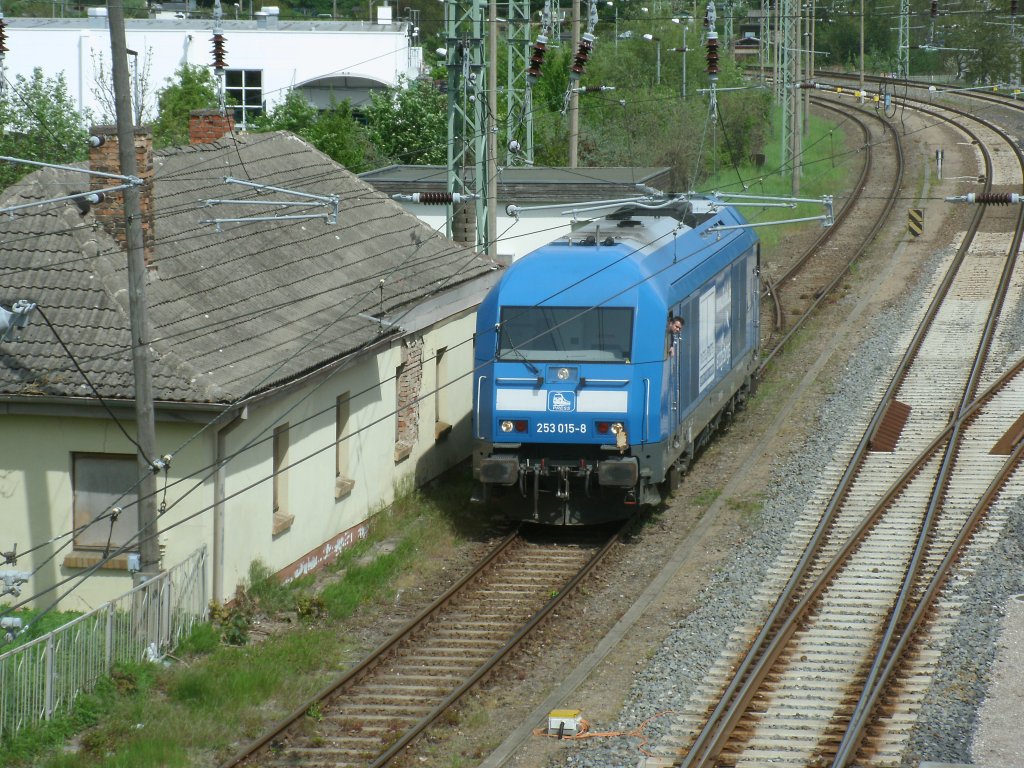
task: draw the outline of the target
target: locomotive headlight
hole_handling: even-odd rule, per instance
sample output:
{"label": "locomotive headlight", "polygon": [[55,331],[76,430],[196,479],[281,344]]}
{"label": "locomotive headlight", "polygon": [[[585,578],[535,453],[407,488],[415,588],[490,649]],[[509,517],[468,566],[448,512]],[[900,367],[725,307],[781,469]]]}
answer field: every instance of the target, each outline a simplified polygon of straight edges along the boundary
{"label": "locomotive headlight", "polygon": [[622,423],[616,422],[611,424],[610,428],[609,428],[612,434],[616,435],[624,431],[624,427]]}
{"label": "locomotive headlight", "polygon": [[511,432],[515,426],[511,420],[505,420],[500,422],[500,427],[501,431],[507,433]]}
{"label": "locomotive headlight", "polygon": [[568,368],[559,368],[556,373],[557,380],[564,381],[569,380],[570,372]]}

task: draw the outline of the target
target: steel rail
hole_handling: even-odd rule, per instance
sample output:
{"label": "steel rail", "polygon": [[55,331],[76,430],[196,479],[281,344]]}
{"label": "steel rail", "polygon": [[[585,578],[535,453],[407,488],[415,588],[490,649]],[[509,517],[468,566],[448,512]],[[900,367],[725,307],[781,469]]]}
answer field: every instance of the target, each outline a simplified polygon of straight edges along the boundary
{"label": "steel rail", "polygon": [[[302,720],[314,705],[336,697],[368,675],[409,640],[420,628],[431,621],[439,612],[455,602],[465,589],[482,578],[485,571],[499,560],[512,557],[522,539],[517,531],[509,534],[469,572],[440,597],[349,671],[319,691],[258,739],[252,742],[220,767],[233,768],[246,764]],[[552,616],[553,612],[602,561],[635,522],[631,518],[602,544],[583,566],[490,657],[481,664],[442,700],[386,747],[382,745],[380,754],[366,764],[372,768],[378,768],[391,762],[467,692],[482,681],[544,621]]]}
{"label": "steel rail", "polygon": [[[758,635],[748,650],[716,707],[680,765],[685,767],[704,766],[718,755],[759,685],[767,675],[773,662],[782,652],[781,642],[775,642],[773,634],[786,641],[796,630],[798,608],[806,606],[815,587],[811,587],[800,599],[796,594],[834,521],[840,507],[859,472],[873,436],[882,420],[889,403],[894,399],[932,324],[942,302],[942,298],[948,291],[966,255],[968,247],[980,225],[984,212],[979,208],[973,215],[965,237],[904,355],[821,518],[800,560]],[[867,517],[864,524],[851,537],[843,552],[852,551],[854,542],[862,538],[869,526]],[[903,479],[907,482],[926,460],[920,457],[904,474]],[[991,159],[986,155],[986,190],[991,188]],[[885,497],[890,502],[900,490],[896,483]],[[831,567],[825,572],[829,575],[838,568],[838,560],[834,559]],[[824,588],[820,578],[815,583],[819,591]],[[956,126],[976,139],[967,129]],[[776,633],[775,626],[781,626],[783,631]],[[934,441],[930,456],[938,446]],[[944,434],[952,429],[952,422]]]}
{"label": "steel rail", "polygon": [[[1005,373],[971,403],[958,418],[949,422],[915,458],[866,515],[818,576],[799,596],[789,595],[786,601],[791,603],[791,610],[774,625],[770,617],[766,622],[758,640],[770,629],[774,630],[773,642],[765,645],[754,665],[747,665],[746,658],[735,673],[738,678],[748,666],[749,675],[744,675],[743,686],[735,688],[730,699],[732,706],[718,718],[722,723],[715,734],[715,742],[701,747],[702,753],[695,756],[699,743],[692,745],[685,759],[673,764],[683,766],[706,765],[717,756],[729,734],[741,717],[757,689],[767,676],[772,666],[783,653],[785,644],[799,628],[799,620],[817,597],[825,590],[834,574],[870,531],[884,511],[933,456],[947,443],[954,428],[970,419],[1014,378],[1024,370],[1024,358]],[[794,577],[804,581],[809,567],[799,567],[794,570]]]}
{"label": "steel rail", "polygon": [[370,764],[368,768],[381,768],[388,764],[467,692],[487,677],[495,667],[513,651],[542,623],[551,616],[554,610],[593,570],[605,558],[612,548],[632,526],[635,521],[631,518],[615,533],[569,582],[523,625],[510,640],[489,659],[472,675],[418,723],[393,744],[386,751]]}
{"label": "steel rail", "polygon": [[[755,374],[755,378],[763,378],[768,366],[785,347],[794,334],[798,332],[822,303],[833,291],[850,269],[872,244],[886,223],[888,216],[878,217],[865,238],[829,284],[816,298],[760,363]],[[837,229],[846,218],[855,205],[872,165],[872,153],[869,152],[856,187],[857,193],[852,195],[837,216],[835,224],[824,232],[796,263],[790,267],[776,283],[773,298],[775,303],[779,326],[782,326],[782,315],[781,300],[778,296],[780,289],[791,276],[806,264],[813,254],[832,238]],[[891,134],[897,155],[897,170],[894,181],[890,188],[885,206],[887,213],[894,208],[902,183],[905,166],[905,159],[899,136],[888,121],[882,121],[885,128]],[[821,99],[814,99],[815,103],[840,112],[840,108]],[[870,133],[866,124],[858,120],[866,137],[870,140]],[[870,141],[866,145],[870,149]]]}
{"label": "steel rail", "polygon": [[477,578],[500,557],[508,554],[519,541],[518,530],[514,530],[504,537],[476,566],[453,585],[433,603],[402,627],[383,644],[370,653],[359,663],[313,695],[308,701],[297,708],[263,735],[250,743],[224,763],[220,768],[234,768],[255,754],[308,713],[311,704],[327,699],[335,693],[356,682],[400,644],[443,608],[447,606],[456,595]]}
{"label": "steel rail", "polygon": [[[851,209],[856,205],[859,196],[855,193],[849,196],[842,207],[836,215],[832,226],[824,229],[814,242],[794,264],[790,265],[778,279],[774,281],[774,287],[768,279],[764,278],[765,288],[762,292],[762,297],[771,297],[775,306],[776,326],[777,330],[783,330],[784,316],[780,296],[780,286],[802,268],[818,250],[832,238],[837,229],[847,218]],[[822,105],[851,119],[860,127],[864,142],[864,146],[870,148],[871,144],[871,134],[866,122],[859,119],[859,115],[846,115],[841,108],[833,104],[823,103]],[[868,150],[857,181],[851,189],[856,190],[862,189],[872,168],[873,154]],[[902,156],[900,166],[900,177],[902,174]],[[847,268],[852,264],[852,260],[847,263]],[[768,356],[774,355],[775,349]],[[826,291],[831,290],[832,285]]]}
{"label": "steel rail", "polygon": [[[936,519],[951,477],[962,432],[962,421],[951,434],[929,504],[920,536],[908,569],[902,589],[892,611],[889,624],[880,642],[880,647],[868,675],[851,719],[852,727],[848,726],[833,764],[834,768],[843,768],[860,742],[871,711],[888,676],[883,677],[883,669],[889,668],[886,658],[900,646],[895,638],[906,633],[901,626],[920,570]],[[957,410],[960,415],[968,408],[976,392],[1015,267],[1024,231],[1024,208],[1018,212],[1015,233],[1009,248],[997,291],[979,343],[974,365]],[[1007,134],[994,126],[989,125],[1013,150],[1024,175],[1024,154]]]}
{"label": "steel rail", "polygon": [[1024,457],[1024,441],[1019,441],[972,511],[919,599],[913,612],[893,646],[884,667],[880,669],[870,693],[857,705],[835,755],[833,766],[846,766],[853,760],[868,725],[871,714],[877,707],[883,691],[894,675],[912,637],[924,622],[926,615],[967,543]]}

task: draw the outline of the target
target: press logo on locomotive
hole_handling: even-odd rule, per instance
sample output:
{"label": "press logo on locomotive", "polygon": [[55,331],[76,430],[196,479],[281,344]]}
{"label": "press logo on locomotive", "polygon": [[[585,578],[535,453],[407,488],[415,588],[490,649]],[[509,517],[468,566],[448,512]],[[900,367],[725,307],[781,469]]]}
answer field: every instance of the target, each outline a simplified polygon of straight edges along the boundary
{"label": "press logo on locomotive", "polygon": [[548,405],[548,411],[570,412],[575,411],[576,404],[575,401],[575,392],[570,392],[553,391],[549,392]]}

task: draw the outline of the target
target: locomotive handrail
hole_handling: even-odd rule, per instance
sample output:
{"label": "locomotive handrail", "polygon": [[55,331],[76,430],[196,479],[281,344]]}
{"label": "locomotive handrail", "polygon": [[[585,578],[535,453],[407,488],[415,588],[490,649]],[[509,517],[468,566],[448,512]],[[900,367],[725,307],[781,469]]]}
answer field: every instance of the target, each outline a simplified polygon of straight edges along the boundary
{"label": "locomotive handrail", "polygon": [[650,380],[644,376],[643,380],[645,388],[645,401],[643,415],[643,429],[644,441],[645,443],[649,442],[649,416],[650,394]]}
{"label": "locomotive handrail", "polygon": [[628,385],[630,379],[596,379],[588,377],[584,377],[579,380],[581,385],[614,386],[623,386]]}
{"label": "locomotive handrail", "polygon": [[476,439],[483,439],[483,435],[481,433],[481,425],[480,412],[481,392],[480,392],[483,381],[487,378],[484,374],[478,377],[477,386],[476,411]]}

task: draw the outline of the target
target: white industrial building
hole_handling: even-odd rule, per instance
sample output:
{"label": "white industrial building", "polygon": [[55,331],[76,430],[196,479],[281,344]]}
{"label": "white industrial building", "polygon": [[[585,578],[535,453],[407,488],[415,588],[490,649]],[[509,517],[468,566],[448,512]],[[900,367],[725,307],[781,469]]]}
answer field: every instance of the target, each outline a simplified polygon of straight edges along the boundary
{"label": "white industrial building", "polygon": [[[254,115],[283,101],[289,89],[297,88],[321,109],[348,99],[355,107],[369,102],[369,91],[397,84],[403,76],[412,80],[420,74],[422,57],[417,28],[407,21],[392,21],[390,7],[378,8],[377,23],[327,20],[281,21],[274,6],[255,12],[253,20],[233,19],[234,8],[229,4],[219,27],[226,40],[226,90],[234,101],[236,125],[243,127]],[[28,77],[39,67],[48,78],[64,73],[69,92],[80,110],[98,121],[112,120],[112,86],[110,80],[110,40],[106,8],[89,8],[89,18],[6,18],[8,52],[3,58],[4,75],[9,82],[19,75]],[[211,66],[213,23],[211,18],[158,18],[125,21],[136,110],[146,123],[156,115],[156,94],[182,65]]]}

